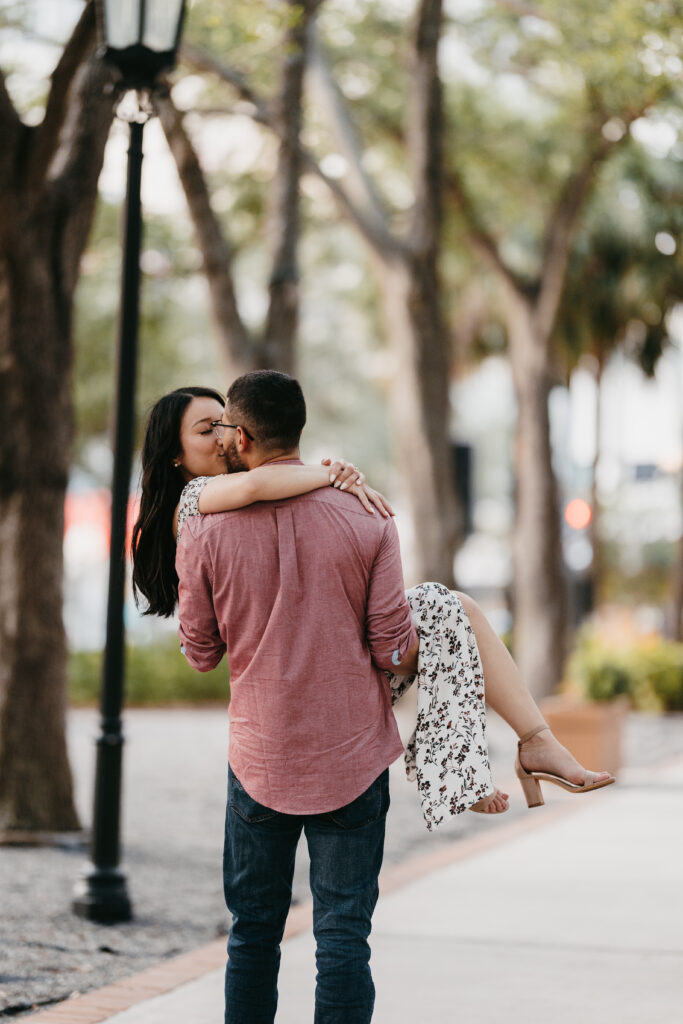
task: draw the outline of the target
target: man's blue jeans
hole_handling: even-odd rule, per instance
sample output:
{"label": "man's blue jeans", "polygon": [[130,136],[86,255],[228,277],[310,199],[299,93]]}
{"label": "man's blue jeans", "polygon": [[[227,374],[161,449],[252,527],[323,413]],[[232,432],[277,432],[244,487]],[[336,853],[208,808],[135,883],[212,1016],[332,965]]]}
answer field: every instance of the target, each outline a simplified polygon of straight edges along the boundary
{"label": "man's blue jeans", "polygon": [[348,805],[323,815],[293,816],[274,811],[252,800],[229,768],[223,872],[226,903],[232,916],[225,990],[226,997],[225,1024],[273,1024],[277,1005],[277,980],[280,961],[280,945],[291,900],[296,847],[303,828],[309,849],[317,971],[315,1024],[368,1024],[372,1017],[375,993],[369,965],[371,920],[378,896],[378,877],[382,861],[386,818],[389,805],[388,769],[384,771],[366,791]]}

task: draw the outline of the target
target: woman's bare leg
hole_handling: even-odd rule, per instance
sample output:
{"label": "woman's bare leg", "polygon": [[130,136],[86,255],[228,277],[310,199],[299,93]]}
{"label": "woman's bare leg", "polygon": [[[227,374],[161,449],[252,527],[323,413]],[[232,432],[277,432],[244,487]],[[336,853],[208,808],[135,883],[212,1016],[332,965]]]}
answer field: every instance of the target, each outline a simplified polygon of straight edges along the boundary
{"label": "woman's bare leg", "polygon": [[[486,701],[520,737],[545,722],[542,714],[523,681],[515,662],[475,601],[465,594],[458,592],[458,596],[470,621],[475,635],[484,673]],[[548,728],[524,743],[519,759],[528,771],[543,770],[560,776],[578,785],[582,784],[586,777],[586,770],[566,748],[560,744]],[[609,773],[597,773],[605,776]]]}
{"label": "woman's bare leg", "polygon": [[522,679],[514,660],[477,603],[466,594],[457,592],[475,634],[484,674],[486,701],[519,736],[544,723],[543,716]]}

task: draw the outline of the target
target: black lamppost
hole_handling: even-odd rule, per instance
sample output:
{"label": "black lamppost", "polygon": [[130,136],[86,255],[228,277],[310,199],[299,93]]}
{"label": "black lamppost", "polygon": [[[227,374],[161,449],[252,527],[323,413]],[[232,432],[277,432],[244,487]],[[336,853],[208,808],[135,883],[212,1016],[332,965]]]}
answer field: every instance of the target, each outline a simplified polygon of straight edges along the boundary
{"label": "black lamppost", "polygon": [[140,94],[148,94],[154,89],[160,73],[174,66],[186,0],[96,0],[101,57],[119,70],[118,91],[137,91],[139,116],[131,119],[124,229],[122,281],[118,347],[117,395],[112,493],[110,559],[106,639],[101,698],[101,732],[98,739],[91,852],[91,859],[74,891],[73,909],[78,915],[104,924],[128,920],[133,916],[124,873],[119,868],[122,745],[121,714],[124,691],[124,636],[125,548],[127,513],[133,444],[135,382],[137,347],[141,214],[140,193],[143,127],[147,116]]}

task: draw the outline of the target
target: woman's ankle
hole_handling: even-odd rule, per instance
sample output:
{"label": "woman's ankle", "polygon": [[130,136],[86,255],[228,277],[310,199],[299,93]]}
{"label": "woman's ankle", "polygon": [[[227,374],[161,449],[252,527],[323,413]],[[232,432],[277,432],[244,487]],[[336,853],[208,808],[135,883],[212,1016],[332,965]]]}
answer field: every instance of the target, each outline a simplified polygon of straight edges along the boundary
{"label": "woman's ankle", "polygon": [[544,720],[540,719],[534,724],[525,723],[525,728],[517,731],[519,746],[524,745],[535,740],[540,740],[540,742],[547,738],[548,734],[552,735],[550,728]]}

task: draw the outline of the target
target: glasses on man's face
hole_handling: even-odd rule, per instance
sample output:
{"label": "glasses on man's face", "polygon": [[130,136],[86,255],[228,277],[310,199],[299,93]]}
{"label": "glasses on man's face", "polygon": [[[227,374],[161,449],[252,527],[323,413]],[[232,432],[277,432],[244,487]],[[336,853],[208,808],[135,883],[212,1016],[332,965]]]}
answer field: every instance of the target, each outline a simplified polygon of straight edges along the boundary
{"label": "glasses on man's face", "polygon": [[251,433],[242,425],[226,424],[221,420],[211,421],[211,426],[218,439],[222,441],[224,436],[225,429],[235,429],[239,426],[250,441],[255,441],[255,439]]}

